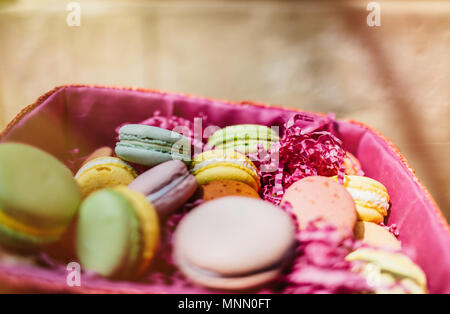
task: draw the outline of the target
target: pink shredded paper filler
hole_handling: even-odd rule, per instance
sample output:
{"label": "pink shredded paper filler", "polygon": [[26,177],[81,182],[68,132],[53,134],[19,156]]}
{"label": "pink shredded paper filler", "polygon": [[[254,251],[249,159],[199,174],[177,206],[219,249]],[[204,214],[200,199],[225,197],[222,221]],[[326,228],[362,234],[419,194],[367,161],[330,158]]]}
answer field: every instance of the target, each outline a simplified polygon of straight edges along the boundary
{"label": "pink shredded paper filler", "polygon": [[[333,115],[322,117],[312,117],[301,114],[295,114],[286,122],[283,128],[284,132],[279,142],[273,144],[269,151],[265,152],[261,146],[258,152],[249,156],[255,163],[259,170],[262,186],[260,193],[263,199],[277,205],[281,202],[282,197],[286,189],[295,182],[305,177],[318,175],[323,176],[331,176],[338,175],[338,179],[342,184],[345,172],[344,163],[345,152],[342,146],[342,141],[337,137],[335,127],[335,119]],[[306,127],[302,125],[306,118],[313,122]]]}

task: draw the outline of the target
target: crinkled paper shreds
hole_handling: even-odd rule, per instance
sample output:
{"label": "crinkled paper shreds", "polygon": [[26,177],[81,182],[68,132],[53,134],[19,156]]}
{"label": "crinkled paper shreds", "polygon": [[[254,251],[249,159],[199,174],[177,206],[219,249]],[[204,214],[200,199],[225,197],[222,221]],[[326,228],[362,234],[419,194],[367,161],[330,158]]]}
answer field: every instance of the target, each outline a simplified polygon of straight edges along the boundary
{"label": "crinkled paper shreds", "polygon": [[[333,116],[322,117],[306,116],[303,114],[295,114],[284,126],[284,133],[279,142],[274,144],[268,152],[265,152],[261,149],[255,154],[249,157],[258,165],[262,186],[260,193],[264,199],[275,204],[279,204],[286,189],[293,183],[305,177],[317,175],[326,176],[331,176],[338,175],[339,181],[342,182],[344,176],[345,170],[343,163],[345,152],[342,147],[342,142],[336,135],[334,125],[335,121]],[[301,123],[306,120],[311,123],[306,127]],[[266,171],[271,168],[274,171]]]}
{"label": "crinkled paper shreds", "polygon": [[317,293],[353,293],[370,292],[371,288],[367,284],[366,280],[360,275],[352,271],[354,264],[344,258],[352,251],[357,248],[360,244],[351,237],[343,237],[341,233],[332,225],[318,228],[313,221],[305,230],[297,232],[296,236],[298,243],[295,259],[290,273],[286,276],[287,286],[284,291],[286,293],[297,293],[306,294]]}

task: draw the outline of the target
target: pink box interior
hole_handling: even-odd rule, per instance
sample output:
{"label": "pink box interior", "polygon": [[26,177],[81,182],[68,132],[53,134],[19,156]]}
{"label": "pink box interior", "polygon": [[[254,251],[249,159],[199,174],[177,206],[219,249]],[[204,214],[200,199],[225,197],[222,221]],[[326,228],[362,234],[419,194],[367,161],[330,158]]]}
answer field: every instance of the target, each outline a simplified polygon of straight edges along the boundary
{"label": "pink box interior", "polygon": [[[16,141],[32,144],[52,154],[64,162],[69,158],[68,152],[75,148],[79,148],[79,155],[85,155],[101,145],[115,146],[115,128],[125,122],[139,122],[151,116],[155,110],[161,111],[162,115],[177,115],[191,120],[201,112],[207,114],[208,122],[221,127],[241,123],[253,123],[267,125],[280,125],[298,110],[244,102],[238,104],[190,96],[135,89],[88,86],[63,86],[48,93],[18,115],[1,135],[0,141]],[[361,161],[365,174],[383,183],[389,191],[392,205],[388,223],[397,225],[403,245],[415,249],[417,262],[427,274],[429,292],[434,293],[450,293],[450,234],[448,225],[430,195],[420,183],[397,150],[389,141],[368,127],[356,122],[346,121],[339,121],[338,126],[345,148],[356,156]],[[187,293],[204,291],[172,285],[161,286],[127,282],[113,282],[105,280],[82,278],[82,287],[67,287],[66,282],[66,274],[46,269],[30,266],[19,267],[0,264],[0,280],[13,286],[47,291],[102,292],[114,292]]]}

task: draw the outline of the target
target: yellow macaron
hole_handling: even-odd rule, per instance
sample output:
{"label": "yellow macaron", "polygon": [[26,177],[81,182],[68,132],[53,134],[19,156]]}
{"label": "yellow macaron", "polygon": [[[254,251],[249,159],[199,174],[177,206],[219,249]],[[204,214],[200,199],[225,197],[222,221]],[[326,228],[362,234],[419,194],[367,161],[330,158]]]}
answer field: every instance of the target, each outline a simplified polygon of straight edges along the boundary
{"label": "yellow macaron", "polygon": [[258,191],[260,184],[259,177],[257,173],[257,169],[250,159],[238,152],[230,150],[210,150],[197,155],[193,160],[191,164],[191,171],[200,185],[219,180],[233,180],[243,182]]}
{"label": "yellow macaron", "polygon": [[93,192],[103,188],[112,187],[119,185],[129,185],[137,176],[137,175],[133,168],[127,163],[120,159],[115,157],[100,157],[92,160],[82,166],[75,175],[75,178],[80,187],[84,197],[86,197]]}
{"label": "yellow macaron", "polygon": [[[387,214],[389,206],[389,195],[385,186],[376,180],[363,176],[349,175],[344,177],[344,186],[354,199],[355,205],[358,215],[358,219],[360,220],[377,223],[383,222],[384,218]],[[333,179],[337,180],[336,175]]]}
{"label": "yellow macaron", "polygon": [[403,254],[368,248],[360,248],[349,254],[346,258],[348,261],[361,262],[363,263],[354,270],[360,271],[362,275],[366,278],[368,285],[372,287],[376,293],[407,293],[420,294],[427,293],[426,280],[426,276],[420,267],[413,262],[410,258]]}

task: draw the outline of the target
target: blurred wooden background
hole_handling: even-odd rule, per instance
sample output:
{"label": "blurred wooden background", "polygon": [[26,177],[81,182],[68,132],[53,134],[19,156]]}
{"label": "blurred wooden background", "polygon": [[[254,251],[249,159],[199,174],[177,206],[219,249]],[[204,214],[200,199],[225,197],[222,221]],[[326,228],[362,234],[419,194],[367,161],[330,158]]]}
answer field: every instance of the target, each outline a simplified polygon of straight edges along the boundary
{"label": "blurred wooden background", "polygon": [[336,111],[338,118],[353,118],[372,125],[394,141],[401,149],[440,205],[446,216],[450,219],[450,72],[450,1],[381,1],[381,27],[369,28],[366,23],[368,1],[227,1],[223,0],[155,1],[133,0],[81,1],[81,27],[68,27],[66,23],[66,5],[71,1],[55,0],[0,0],[0,129],[22,108],[31,103],[40,95],[58,85],[69,83],[93,83],[145,87],[233,100],[247,99],[325,112]]}

